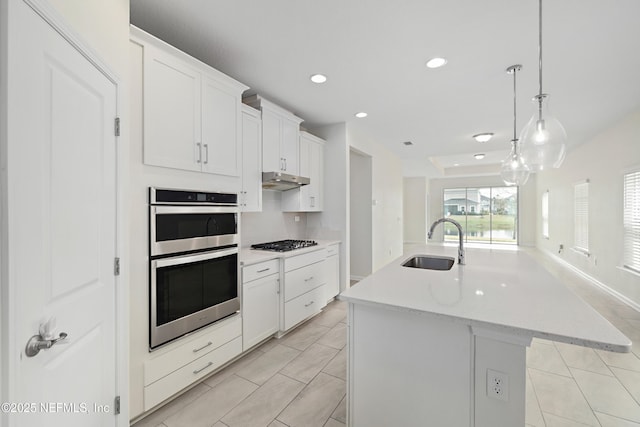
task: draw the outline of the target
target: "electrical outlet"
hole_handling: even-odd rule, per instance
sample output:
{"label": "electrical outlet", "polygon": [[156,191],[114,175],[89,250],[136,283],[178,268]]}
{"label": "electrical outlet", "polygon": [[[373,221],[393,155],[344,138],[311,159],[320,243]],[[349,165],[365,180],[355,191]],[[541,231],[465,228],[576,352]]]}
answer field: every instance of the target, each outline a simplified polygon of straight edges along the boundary
{"label": "electrical outlet", "polygon": [[495,399],[504,401],[508,401],[509,389],[509,378],[507,374],[489,369],[487,371],[487,396]]}

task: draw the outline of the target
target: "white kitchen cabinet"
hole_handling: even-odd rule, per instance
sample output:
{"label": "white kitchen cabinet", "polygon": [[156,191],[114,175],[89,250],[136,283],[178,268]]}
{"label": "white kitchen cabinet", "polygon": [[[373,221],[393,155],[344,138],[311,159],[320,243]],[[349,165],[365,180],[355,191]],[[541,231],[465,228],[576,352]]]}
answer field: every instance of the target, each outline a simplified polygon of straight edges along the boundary
{"label": "white kitchen cabinet", "polygon": [[326,296],[325,285],[319,286],[285,303],[285,313],[283,326],[283,330],[287,330],[304,320],[320,312],[323,307],[326,306]]}
{"label": "white kitchen cabinet", "polygon": [[243,350],[246,351],[263,340],[275,334],[279,329],[279,303],[280,289],[279,260],[273,260],[253,265],[243,268],[242,307],[243,327],[242,325]]}
{"label": "white kitchen cabinet", "polygon": [[232,176],[240,176],[242,168],[242,149],[241,128],[242,124],[241,101],[242,92],[248,87],[241,85],[235,85],[218,76],[203,74],[201,103],[202,107],[202,116],[201,120],[202,132],[202,148],[203,152],[202,167],[203,172]]}
{"label": "white kitchen cabinet", "polygon": [[283,287],[284,291],[281,300],[283,311],[281,318],[281,331],[286,331],[306,319],[320,312],[326,304],[326,274],[325,266],[326,250],[320,250],[284,259],[284,280]]}
{"label": "white kitchen cabinet", "polygon": [[290,212],[315,212],[322,211],[323,207],[324,175],[324,149],[325,141],[305,131],[301,131],[299,140],[300,154],[300,175],[306,177],[310,177],[310,184],[294,189],[283,192],[282,199],[283,211]]}
{"label": "white kitchen cabinet", "polygon": [[240,209],[243,212],[260,212],[262,209],[262,166],[261,162],[262,152],[262,124],[260,111],[243,104],[242,110],[242,188],[239,199]]}
{"label": "white kitchen cabinet", "polygon": [[327,299],[329,300],[335,297],[340,293],[339,272],[339,244],[338,243],[327,246],[327,257],[325,262],[326,276],[326,287]]}
{"label": "white kitchen cabinet", "polygon": [[201,136],[200,110],[201,98],[201,74],[196,70],[174,56],[150,44],[144,44],[144,75],[143,80],[144,90],[144,163],[152,165],[187,170],[200,170],[199,155]]}
{"label": "white kitchen cabinet", "polygon": [[241,172],[241,95],[248,87],[137,28],[131,28],[131,39],[143,46],[144,57],[143,88],[144,163],[149,165],[239,177]]}
{"label": "white kitchen cabinet", "polygon": [[216,323],[204,329],[153,352],[150,357],[144,364],[144,411],[149,410],[173,395],[208,375],[224,364],[238,355],[242,352],[242,321],[239,315],[234,315],[225,320]]}
{"label": "white kitchen cabinet", "polygon": [[262,167],[264,172],[282,172],[293,175],[299,175],[299,127],[302,120],[298,117],[258,95],[255,95],[244,99],[244,103],[262,111]]}

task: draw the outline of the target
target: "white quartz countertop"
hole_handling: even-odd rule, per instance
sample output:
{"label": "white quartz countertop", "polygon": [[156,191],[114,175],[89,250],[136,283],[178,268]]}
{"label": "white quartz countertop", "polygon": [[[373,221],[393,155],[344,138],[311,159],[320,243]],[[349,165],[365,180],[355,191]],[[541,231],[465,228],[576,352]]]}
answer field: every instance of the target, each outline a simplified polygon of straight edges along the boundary
{"label": "white quartz countertop", "polygon": [[415,255],[431,255],[457,257],[457,247],[429,245],[417,248],[395,260],[340,294],[339,298],[355,304],[366,304],[383,308],[417,312],[429,316],[443,317],[475,327],[492,329],[497,332],[526,337],[534,337],[618,352],[630,352],[632,342],[589,305],[572,292],[529,255],[522,250],[466,249],[466,264],[461,266],[455,263],[450,271],[427,270],[401,266],[405,261]]}
{"label": "white quartz countertop", "polygon": [[257,250],[246,248],[240,249],[239,256],[241,266],[246,266],[274,259],[286,258],[303,254],[319,250],[324,250],[327,246],[341,243],[337,240],[319,240],[315,239],[318,245],[300,249],[284,252],[278,252],[261,250]]}

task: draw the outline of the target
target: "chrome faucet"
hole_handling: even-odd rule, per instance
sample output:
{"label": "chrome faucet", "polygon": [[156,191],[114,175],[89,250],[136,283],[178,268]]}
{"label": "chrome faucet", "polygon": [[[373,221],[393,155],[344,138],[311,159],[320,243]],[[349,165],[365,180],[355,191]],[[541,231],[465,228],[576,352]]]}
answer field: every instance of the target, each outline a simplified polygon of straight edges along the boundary
{"label": "chrome faucet", "polygon": [[428,235],[428,239],[431,239],[434,230],[437,225],[444,222],[448,222],[452,224],[457,227],[459,234],[458,262],[458,264],[465,265],[465,254],[463,244],[463,231],[461,225],[456,221],[452,219],[446,218],[441,218],[432,223]]}

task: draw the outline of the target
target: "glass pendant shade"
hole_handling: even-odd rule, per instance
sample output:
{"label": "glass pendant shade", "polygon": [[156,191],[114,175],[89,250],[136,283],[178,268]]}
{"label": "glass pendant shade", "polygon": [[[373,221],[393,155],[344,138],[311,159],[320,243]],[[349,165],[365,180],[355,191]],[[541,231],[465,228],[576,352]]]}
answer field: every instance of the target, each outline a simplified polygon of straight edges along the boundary
{"label": "glass pendant shade", "polygon": [[517,185],[525,185],[530,175],[530,168],[524,163],[523,159],[518,150],[518,139],[512,141],[512,147],[511,151],[505,160],[502,162],[500,175],[505,184],[510,186]]}
{"label": "glass pendant shade", "polygon": [[538,171],[560,167],[565,157],[567,136],[563,126],[549,111],[548,106],[548,95],[544,94],[535,96],[534,101],[537,110],[522,131],[520,137],[520,154],[525,163],[529,166],[532,171]]}

